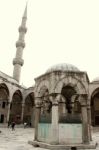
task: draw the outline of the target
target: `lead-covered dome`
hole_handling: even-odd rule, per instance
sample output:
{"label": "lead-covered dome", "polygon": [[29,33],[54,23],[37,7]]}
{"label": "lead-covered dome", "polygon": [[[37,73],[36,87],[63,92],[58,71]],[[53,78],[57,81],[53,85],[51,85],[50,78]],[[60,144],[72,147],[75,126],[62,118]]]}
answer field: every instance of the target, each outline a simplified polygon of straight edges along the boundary
{"label": "lead-covered dome", "polygon": [[92,82],[99,82],[99,77],[97,77],[93,79]]}
{"label": "lead-covered dome", "polygon": [[60,63],[62,64],[57,64],[49,68],[46,72],[48,73],[56,71],[61,71],[74,72],[80,72],[80,70],[78,68],[71,64],[65,63]]}

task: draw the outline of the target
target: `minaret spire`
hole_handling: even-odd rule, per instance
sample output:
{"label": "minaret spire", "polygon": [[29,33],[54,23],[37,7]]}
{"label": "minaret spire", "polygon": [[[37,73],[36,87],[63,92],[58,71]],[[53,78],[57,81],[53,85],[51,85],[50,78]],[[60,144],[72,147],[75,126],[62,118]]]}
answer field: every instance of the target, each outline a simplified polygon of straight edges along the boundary
{"label": "minaret spire", "polygon": [[25,18],[27,18],[27,2],[26,5],[23,16]]}
{"label": "minaret spire", "polygon": [[26,26],[27,14],[27,2],[26,5],[22,19],[21,26],[19,28],[19,37],[17,42],[16,43],[16,56],[13,60],[14,69],[13,72],[13,78],[19,82],[20,80],[21,68],[23,65],[24,64],[24,60],[22,59],[23,51],[24,47],[25,49],[25,41],[24,43],[25,34],[27,30]]}

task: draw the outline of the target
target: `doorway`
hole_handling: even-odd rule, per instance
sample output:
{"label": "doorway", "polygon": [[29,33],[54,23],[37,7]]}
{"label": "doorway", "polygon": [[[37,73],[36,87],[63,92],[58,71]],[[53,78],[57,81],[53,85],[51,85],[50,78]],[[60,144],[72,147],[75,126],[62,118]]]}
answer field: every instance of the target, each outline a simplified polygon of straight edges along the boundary
{"label": "doorway", "polygon": [[1,118],[0,122],[3,123],[4,123],[4,114],[1,114]]}

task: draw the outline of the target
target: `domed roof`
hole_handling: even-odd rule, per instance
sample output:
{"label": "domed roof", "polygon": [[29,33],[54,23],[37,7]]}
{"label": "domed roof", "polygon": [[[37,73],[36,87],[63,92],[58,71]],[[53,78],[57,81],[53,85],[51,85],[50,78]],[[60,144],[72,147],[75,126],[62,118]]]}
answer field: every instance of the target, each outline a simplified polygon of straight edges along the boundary
{"label": "domed roof", "polygon": [[97,77],[93,79],[92,82],[99,82],[99,77]]}
{"label": "domed roof", "polygon": [[49,73],[55,71],[61,71],[74,72],[80,72],[80,70],[76,67],[74,65],[65,63],[60,63],[62,64],[58,64],[51,67],[45,72]]}

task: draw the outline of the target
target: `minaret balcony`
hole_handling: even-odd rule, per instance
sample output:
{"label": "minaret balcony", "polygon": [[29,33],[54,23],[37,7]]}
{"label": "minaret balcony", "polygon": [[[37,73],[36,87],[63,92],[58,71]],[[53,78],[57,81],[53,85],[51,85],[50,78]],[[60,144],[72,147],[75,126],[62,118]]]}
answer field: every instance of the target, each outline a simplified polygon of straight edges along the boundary
{"label": "minaret balcony", "polygon": [[24,41],[20,41],[20,40],[16,42],[16,47],[23,47],[24,49],[25,45],[25,42]]}
{"label": "minaret balcony", "polygon": [[13,65],[20,64],[18,65],[23,66],[24,62],[24,60],[20,58],[14,58],[13,61]]}
{"label": "minaret balcony", "polygon": [[27,32],[27,28],[22,26],[19,27],[19,32],[27,33],[25,32]]}

